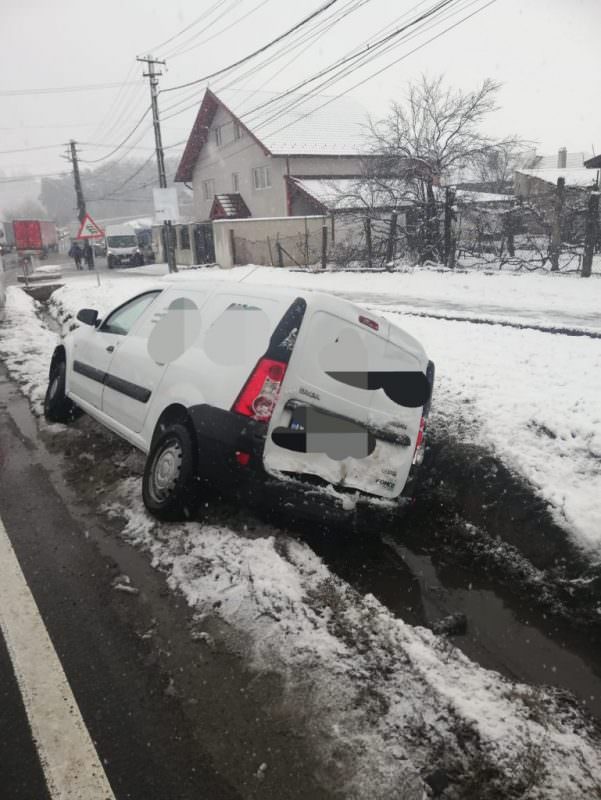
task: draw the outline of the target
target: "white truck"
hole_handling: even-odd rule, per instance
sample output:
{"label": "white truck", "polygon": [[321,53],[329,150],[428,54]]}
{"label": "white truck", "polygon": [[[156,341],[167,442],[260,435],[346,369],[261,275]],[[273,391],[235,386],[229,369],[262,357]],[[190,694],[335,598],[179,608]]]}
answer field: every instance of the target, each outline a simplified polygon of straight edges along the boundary
{"label": "white truck", "polygon": [[117,226],[107,226],[105,233],[107,265],[109,269],[124,265],[133,266],[141,266],[144,262],[143,255],[138,243],[138,240],[134,231],[129,225],[121,225]]}

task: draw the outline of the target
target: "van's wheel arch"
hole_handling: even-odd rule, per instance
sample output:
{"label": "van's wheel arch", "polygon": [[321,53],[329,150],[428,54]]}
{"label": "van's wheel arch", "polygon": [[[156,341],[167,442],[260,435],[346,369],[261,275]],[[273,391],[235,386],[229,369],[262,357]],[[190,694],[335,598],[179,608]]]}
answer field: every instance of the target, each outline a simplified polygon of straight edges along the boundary
{"label": "van's wheel arch", "polygon": [[64,351],[59,347],[53,356],[49,374],[49,381],[44,400],[44,416],[48,422],[57,423],[67,423],[76,418],[81,412],[66,395],[66,363]]}
{"label": "van's wheel arch", "polygon": [[198,504],[195,491],[198,487],[196,441],[189,425],[182,419],[157,426],[146,461],[143,478],[142,492],[144,504],[149,512],[159,519],[171,521],[191,519]]}

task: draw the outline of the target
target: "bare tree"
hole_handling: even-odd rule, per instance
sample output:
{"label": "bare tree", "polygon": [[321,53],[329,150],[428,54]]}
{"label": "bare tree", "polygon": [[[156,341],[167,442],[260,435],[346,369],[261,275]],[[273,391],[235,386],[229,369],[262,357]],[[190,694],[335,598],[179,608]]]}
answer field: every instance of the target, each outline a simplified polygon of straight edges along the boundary
{"label": "bare tree", "polygon": [[461,169],[477,167],[493,153],[503,153],[508,145],[516,142],[515,137],[497,140],[485,134],[481,127],[486,117],[497,109],[497,96],[501,85],[489,79],[484,80],[478,89],[468,92],[446,88],[443,83],[443,77],[429,78],[423,75],[419,82],[410,86],[406,100],[402,103],[394,102],[387,117],[371,126],[374,147],[373,154],[377,156],[378,171],[386,171],[390,176],[444,179],[448,181]]}
{"label": "bare tree", "polygon": [[370,187],[372,196],[387,197],[387,205],[395,208],[411,202],[414,210],[408,213],[407,237],[419,260],[439,260],[444,249],[440,239],[439,200],[437,186],[456,184],[465,169],[475,178],[485,171],[494,177],[496,187],[505,186],[519,142],[514,136],[498,140],[483,132],[483,123],[497,108],[497,98],[501,85],[487,78],[476,90],[466,92],[446,87],[442,76],[431,78],[423,75],[418,82],[410,85],[405,101],[392,103],[389,114],[382,120],[371,123],[372,152],[365,160],[362,195],[367,196],[366,187]]}

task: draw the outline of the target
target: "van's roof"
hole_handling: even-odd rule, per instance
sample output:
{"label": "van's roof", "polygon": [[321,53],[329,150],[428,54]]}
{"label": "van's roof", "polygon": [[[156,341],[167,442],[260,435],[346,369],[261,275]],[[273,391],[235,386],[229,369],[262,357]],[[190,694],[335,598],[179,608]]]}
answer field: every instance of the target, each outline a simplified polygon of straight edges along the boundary
{"label": "van's roof", "polygon": [[218,290],[223,290],[236,294],[257,295],[292,301],[299,297],[304,299],[313,306],[317,305],[326,310],[346,316],[352,308],[357,314],[357,322],[359,316],[364,315],[391,325],[391,339],[422,359],[428,359],[421,343],[393,322],[385,319],[379,314],[361,307],[349,300],[324,292],[314,290],[283,286],[273,286],[235,281],[214,279],[204,281],[184,280],[177,279],[171,280],[163,278],[158,286],[164,289],[168,288],[186,292],[210,292]]}

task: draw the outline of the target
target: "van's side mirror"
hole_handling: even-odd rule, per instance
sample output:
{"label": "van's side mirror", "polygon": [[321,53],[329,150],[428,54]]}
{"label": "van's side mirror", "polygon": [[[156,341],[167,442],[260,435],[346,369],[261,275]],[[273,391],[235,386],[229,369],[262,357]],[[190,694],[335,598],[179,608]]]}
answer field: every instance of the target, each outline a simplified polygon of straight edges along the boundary
{"label": "van's side mirror", "polygon": [[77,320],[83,323],[88,325],[95,326],[98,318],[98,312],[93,309],[84,308],[79,311],[77,315]]}

